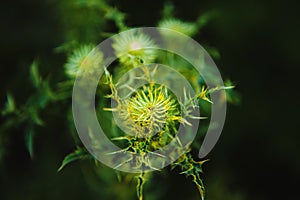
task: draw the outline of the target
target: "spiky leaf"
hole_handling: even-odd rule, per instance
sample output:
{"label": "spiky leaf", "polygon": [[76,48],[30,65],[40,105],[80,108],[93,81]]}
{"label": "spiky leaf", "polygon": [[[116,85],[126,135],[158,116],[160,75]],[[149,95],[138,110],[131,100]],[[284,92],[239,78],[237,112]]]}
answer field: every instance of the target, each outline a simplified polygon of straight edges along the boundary
{"label": "spiky leaf", "polygon": [[7,99],[4,110],[2,111],[2,115],[7,115],[5,114],[13,113],[16,109],[15,103],[14,99],[10,93],[7,94]]}
{"label": "spiky leaf", "polygon": [[38,70],[38,65],[36,61],[35,61],[31,64],[30,69],[30,78],[34,86],[37,88],[39,87],[41,82],[41,78]]}
{"label": "spiky leaf", "polygon": [[33,127],[32,129],[31,127],[27,133],[26,131],[25,138],[26,147],[28,151],[31,158],[35,157],[34,156],[34,137],[35,133]]}
{"label": "spiky leaf", "polygon": [[77,160],[81,160],[88,159],[92,158],[91,154],[88,153],[86,149],[82,148],[79,148],[77,149],[73,152],[66,156],[62,162],[61,166],[59,167],[58,171],[60,171],[68,164]]}

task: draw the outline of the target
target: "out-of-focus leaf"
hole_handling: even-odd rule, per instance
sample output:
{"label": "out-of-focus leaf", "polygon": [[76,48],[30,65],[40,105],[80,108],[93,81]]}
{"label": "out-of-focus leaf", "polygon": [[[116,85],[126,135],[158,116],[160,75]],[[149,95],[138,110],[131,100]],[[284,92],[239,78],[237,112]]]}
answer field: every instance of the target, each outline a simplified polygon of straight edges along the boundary
{"label": "out-of-focus leaf", "polygon": [[56,96],[52,90],[50,86],[48,78],[44,80],[43,80],[40,94],[40,97],[43,97],[41,98],[40,99],[40,105],[43,109],[47,103],[48,101],[55,100],[56,98]]}
{"label": "out-of-focus leaf", "polygon": [[171,2],[167,1],[164,6],[162,13],[163,17],[165,18],[169,18],[173,17],[174,10],[174,6]]}
{"label": "out-of-focus leaf", "polygon": [[58,172],[62,170],[66,165],[77,160],[80,160],[89,159],[93,158],[91,154],[89,152],[88,153],[86,149],[83,148],[79,148],[73,152],[65,157],[63,161],[62,162],[61,166],[59,167]]}
{"label": "out-of-focus leaf", "polygon": [[241,102],[241,97],[239,93],[234,90],[226,90],[226,97],[227,101],[235,105],[239,105]]}
{"label": "out-of-focus leaf", "polygon": [[41,82],[41,78],[39,74],[38,67],[38,65],[36,61],[35,61],[31,64],[30,69],[30,78],[34,86],[37,88],[39,87]]}
{"label": "out-of-focus leaf", "polygon": [[39,118],[38,111],[34,108],[28,109],[29,111],[31,120],[36,124],[40,126],[43,126],[44,124],[40,117]]}
{"label": "out-of-focus leaf", "polygon": [[73,40],[72,41],[66,42],[63,44],[55,48],[54,47],[54,52],[57,53],[69,53],[73,50],[79,47],[79,43],[77,41]]}
{"label": "out-of-focus leaf", "polygon": [[198,17],[197,22],[196,22],[199,29],[200,29],[204,26],[210,21],[214,18],[216,18],[217,17],[219,13],[215,10],[211,10],[211,11],[206,12],[202,14],[202,15]]}
{"label": "out-of-focus leaf", "polygon": [[49,81],[47,78],[40,83],[39,88],[37,88],[37,92],[28,99],[26,107],[32,107],[35,109],[39,110],[45,108],[48,104],[50,102],[54,100],[57,100],[57,94],[54,93],[50,87]]}
{"label": "out-of-focus leaf", "polygon": [[13,113],[16,109],[15,103],[14,99],[10,93],[7,94],[7,99],[4,110],[2,111],[2,115],[7,115],[5,114]]}
{"label": "out-of-focus leaf", "polygon": [[26,132],[25,137],[25,141],[27,149],[31,158],[35,157],[34,156],[34,147],[33,149],[34,141],[34,137],[35,133],[33,128],[30,128],[28,132]]}
{"label": "out-of-focus leaf", "polygon": [[[241,97],[239,93],[235,90],[229,89],[230,90],[225,90],[226,94],[226,98],[228,102],[233,104],[237,105],[241,103]],[[236,85],[229,80],[226,80],[224,83],[224,84],[226,87],[232,85]]]}
{"label": "out-of-focus leaf", "polygon": [[106,11],[105,18],[109,19],[114,21],[116,25],[120,30],[120,31],[128,29],[128,28],[125,24],[124,22],[126,17],[125,13],[120,12],[120,11],[115,8],[111,7],[108,7],[104,10]]}
{"label": "out-of-focus leaf", "polygon": [[207,46],[205,48],[207,51],[211,56],[212,57],[215,59],[217,59],[217,60],[221,58],[220,52],[214,47],[208,46]]}

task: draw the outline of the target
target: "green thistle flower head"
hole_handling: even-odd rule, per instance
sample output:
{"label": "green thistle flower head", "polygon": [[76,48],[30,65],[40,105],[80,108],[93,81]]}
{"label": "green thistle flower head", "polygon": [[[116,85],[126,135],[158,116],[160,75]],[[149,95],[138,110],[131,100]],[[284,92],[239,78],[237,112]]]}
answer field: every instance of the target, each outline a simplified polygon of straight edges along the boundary
{"label": "green thistle flower head", "polygon": [[153,40],[150,39],[147,35],[140,33],[135,32],[131,32],[129,33],[123,33],[117,36],[114,40],[113,47],[115,51],[116,56],[119,58],[120,63],[124,64],[125,66],[129,66],[134,67],[139,66],[143,63],[152,63],[156,57],[156,52],[155,50],[156,46]]}
{"label": "green thistle flower head", "polygon": [[123,115],[121,116],[124,120],[125,124],[137,135],[143,137],[147,136],[151,136],[163,130],[167,126],[169,126],[180,119],[180,113],[177,102],[174,96],[168,92],[167,88],[163,86],[157,86],[153,84],[144,86],[140,89],[130,98],[125,101],[122,110]]}
{"label": "green thistle flower head", "polygon": [[172,18],[170,19],[165,19],[159,22],[158,27],[163,28],[171,29],[172,30],[185,34],[189,36],[193,36],[197,31],[197,27],[196,23],[184,22],[180,20]]}
{"label": "green thistle flower head", "polygon": [[68,76],[72,78],[74,78],[78,75],[86,75],[92,77],[95,73],[95,71],[99,69],[99,65],[100,65],[103,59],[103,54],[92,45],[84,45],[79,48],[74,50],[73,53],[69,57],[67,62],[64,67],[65,67],[65,71]]}

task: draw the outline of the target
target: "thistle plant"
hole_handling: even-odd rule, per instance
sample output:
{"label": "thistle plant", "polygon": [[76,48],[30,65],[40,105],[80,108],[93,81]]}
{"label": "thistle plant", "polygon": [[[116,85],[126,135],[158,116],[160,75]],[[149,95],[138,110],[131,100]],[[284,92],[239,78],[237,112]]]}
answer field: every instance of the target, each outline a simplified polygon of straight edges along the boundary
{"label": "thistle plant", "polygon": [[[11,117],[2,127],[1,131],[3,132],[15,125],[25,124],[27,126],[25,138],[30,155],[33,156],[33,145],[35,129],[42,127],[44,123],[38,114],[52,104],[60,105],[70,101],[72,94],[72,89],[75,79],[87,79],[86,84],[97,82],[97,87],[95,100],[97,113],[99,121],[104,121],[107,134],[110,140],[120,145],[121,151],[105,152],[107,157],[129,152],[130,158],[114,166],[118,178],[128,176],[136,180],[137,196],[139,200],[144,199],[143,188],[145,183],[151,179],[151,171],[160,171],[177,168],[182,174],[188,177],[194,182],[202,200],[205,196],[205,190],[202,178],[202,166],[207,160],[196,161],[193,156],[193,151],[199,146],[199,142],[188,142],[179,137],[179,127],[183,127],[186,132],[186,140],[189,140],[190,131],[194,125],[194,120],[205,120],[210,117],[207,111],[203,116],[195,115],[195,111],[201,109],[205,111],[214,103],[210,97],[211,93],[225,89],[232,102],[236,101],[236,95],[232,89],[232,84],[229,80],[224,86],[212,88],[207,86],[201,74],[196,73],[191,64],[171,53],[167,53],[158,49],[158,44],[148,35],[142,32],[136,31],[113,38],[111,47],[114,55],[117,59],[110,68],[106,65],[105,54],[101,49],[95,48],[94,41],[86,42],[90,38],[97,38],[93,29],[99,25],[92,20],[88,20],[91,29],[84,37],[78,32],[68,31],[66,43],[56,49],[56,51],[66,53],[67,59],[61,68],[65,75],[65,80],[50,86],[49,78],[44,78],[39,74],[37,62],[32,63],[30,75],[36,92],[24,106],[17,107],[12,96],[8,94],[6,105],[1,114]],[[215,15],[212,11],[200,16],[195,22],[188,22],[175,18],[172,14],[173,7],[168,3],[164,10],[164,17],[157,23],[158,27],[178,32],[190,36],[196,35],[209,19]],[[74,6],[75,10],[80,9],[103,14],[104,18],[100,25],[113,21],[119,32],[130,29],[125,22],[126,15],[104,1],[78,1]],[[80,142],[74,131],[74,124],[71,112],[66,112],[66,120],[70,120],[68,130],[75,138],[77,149],[65,157],[58,171],[62,170],[66,165],[74,161],[88,159],[95,161],[97,170],[101,164],[94,155],[89,152]],[[183,95],[179,98],[172,90],[167,83],[172,84],[174,75],[172,71],[166,74],[163,67],[154,63],[162,63],[184,75],[196,92],[192,94],[186,87],[178,88]],[[116,171],[125,166],[136,169],[143,169],[139,173],[130,175]],[[142,80],[144,84],[136,88],[132,88],[132,83],[138,80]],[[173,152],[159,151],[171,143],[173,148]],[[97,39],[102,39],[113,34],[101,30],[101,36]],[[163,39],[175,37],[174,35],[159,33]],[[104,71],[103,77],[96,77],[99,71]],[[170,163],[170,167],[165,167],[164,163],[159,161],[165,161]],[[97,148],[102,149],[96,141],[92,140]],[[157,77],[166,83],[156,83]],[[202,139],[204,135],[200,135],[197,140]],[[125,74],[129,75],[125,78],[121,79]],[[199,127],[200,132],[204,127]],[[86,108],[90,107],[87,102]]]}
{"label": "thistle plant", "polygon": [[[225,89],[231,89],[232,86],[209,88],[204,83],[199,84],[197,79],[192,78],[191,81],[196,80],[193,84],[198,86],[196,94],[192,95],[183,87],[179,89],[183,95],[179,99],[166,85],[156,83],[156,77],[163,77],[166,82],[173,81],[173,76],[172,71],[168,74],[160,70],[164,67],[157,64],[151,64],[152,60],[157,59],[163,54],[155,49],[156,43],[141,32],[137,31],[131,31],[114,38],[112,46],[119,62],[115,63],[113,70],[109,71],[105,65],[98,65],[104,72],[105,76],[100,79],[100,86],[106,85],[107,90],[101,92],[112,102],[115,102],[113,107],[106,107],[102,105],[104,111],[111,111],[116,121],[112,126],[118,126],[121,131],[112,128],[111,140],[116,141],[122,141],[122,150],[107,152],[105,156],[116,155],[123,155],[124,152],[129,152],[129,158],[113,166],[117,171],[123,167],[127,169],[142,169],[137,176],[138,181],[137,188],[139,199],[143,199],[143,192],[142,188],[146,181],[145,176],[149,170],[159,170],[165,167],[161,160],[171,163],[171,168],[179,167],[181,173],[191,177],[197,188],[202,199],[204,199],[205,191],[201,177],[203,161],[195,161],[190,152],[192,149],[191,143],[184,142],[182,138],[178,137],[178,127],[182,126],[187,130],[193,126],[192,120],[205,118],[193,114],[195,110],[199,109],[199,104],[201,100],[212,103],[209,96],[213,92]],[[173,142],[173,152],[160,151],[162,153],[157,153],[159,150]],[[90,71],[89,66],[78,66],[78,71],[77,76],[81,76],[84,71]],[[104,150],[98,142],[95,142],[95,137],[91,136],[91,140],[97,150]],[[143,86],[136,88],[132,87],[138,79],[144,81]],[[168,63],[172,63],[173,56],[162,56],[161,63],[165,58]],[[181,69],[185,69],[188,65],[181,62]],[[122,79],[124,71],[128,76]],[[142,49],[150,46],[152,49]],[[123,70],[120,75],[119,67]],[[188,130],[185,137],[189,137]],[[190,78],[196,76],[191,74]],[[90,66],[91,70],[95,65]],[[67,163],[70,157],[63,164]],[[180,154],[180,158],[175,156]],[[177,162],[172,162],[175,158]],[[164,38],[167,35],[162,34]],[[94,53],[91,55],[99,55]],[[88,79],[90,75],[87,74]]]}
{"label": "thistle plant", "polygon": [[[120,152],[111,152],[111,154],[116,154],[125,151],[131,152],[132,156],[129,160],[116,166],[115,169],[133,160],[135,165],[130,167],[138,168],[144,166],[154,170],[159,170],[150,160],[147,156],[148,153],[166,159],[164,155],[157,154],[155,151],[160,149],[175,139],[177,143],[176,151],[180,152],[185,148],[189,148],[188,152],[182,155],[176,162],[172,164],[173,168],[177,166],[183,171],[181,173],[192,177],[193,181],[196,185],[202,199],[204,199],[205,190],[200,175],[202,172],[202,165],[205,161],[195,162],[190,153],[190,147],[183,147],[180,140],[177,136],[177,128],[179,124],[190,126],[189,119],[194,119],[201,118],[190,114],[193,110],[198,108],[197,101],[201,98],[208,100],[205,95],[205,91],[193,97],[185,95],[183,101],[179,100],[163,85],[156,85],[151,79],[150,75],[154,75],[157,69],[157,65],[150,74],[148,66],[141,66],[145,72],[143,77],[138,77],[149,81],[149,85],[145,85],[137,90],[125,101],[119,96],[113,81],[112,75],[105,69],[107,80],[106,84],[110,85],[111,93],[105,97],[115,100],[118,104],[113,108],[103,108],[107,111],[116,112],[122,123],[121,125],[127,133],[132,133],[129,135],[112,138],[112,140],[126,140],[127,146]],[[137,189],[139,199],[143,199],[142,187],[146,180],[143,172],[137,176],[138,182]],[[181,110],[183,111],[186,118],[182,117]]]}

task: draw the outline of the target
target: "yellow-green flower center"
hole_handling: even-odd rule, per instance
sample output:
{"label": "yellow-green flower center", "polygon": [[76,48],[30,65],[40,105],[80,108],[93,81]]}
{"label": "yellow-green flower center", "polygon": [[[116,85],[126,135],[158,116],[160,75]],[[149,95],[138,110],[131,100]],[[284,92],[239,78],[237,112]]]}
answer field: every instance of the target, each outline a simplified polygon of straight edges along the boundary
{"label": "yellow-green flower center", "polygon": [[180,113],[177,107],[176,101],[173,95],[168,93],[166,88],[162,86],[158,87],[154,85],[150,84],[137,91],[134,95],[125,102],[127,114],[126,119],[127,126],[131,126],[131,130],[133,130],[137,135],[142,136],[151,136],[161,131],[168,124],[170,120],[174,120]]}

